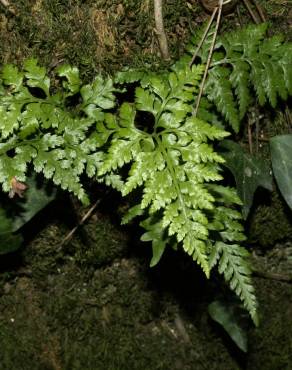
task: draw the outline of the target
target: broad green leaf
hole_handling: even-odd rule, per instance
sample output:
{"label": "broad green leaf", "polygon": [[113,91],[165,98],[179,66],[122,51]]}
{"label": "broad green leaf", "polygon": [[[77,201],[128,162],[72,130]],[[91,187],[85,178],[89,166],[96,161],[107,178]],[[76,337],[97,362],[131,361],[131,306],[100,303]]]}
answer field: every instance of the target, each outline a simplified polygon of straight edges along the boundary
{"label": "broad green leaf", "polygon": [[254,194],[259,186],[271,191],[272,189],[272,178],[270,169],[268,163],[262,158],[253,156],[245,152],[241,146],[235,142],[229,140],[225,140],[219,145],[222,150],[221,154],[226,161],[225,166],[230,169],[235,179],[238,193],[243,203],[242,209],[244,218],[247,218],[249,212],[252,205]]}
{"label": "broad green leaf", "polygon": [[282,194],[289,207],[292,209],[292,135],[280,135],[273,137],[270,141],[271,155],[273,172],[277,183]]}
{"label": "broad green leaf", "polygon": [[208,311],[212,319],[220,324],[228,334],[235,343],[243,352],[247,352],[247,332],[243,328],[240,322],[240,318],[236,313],[232,304],[220,301],[215,301],[208,305]]}

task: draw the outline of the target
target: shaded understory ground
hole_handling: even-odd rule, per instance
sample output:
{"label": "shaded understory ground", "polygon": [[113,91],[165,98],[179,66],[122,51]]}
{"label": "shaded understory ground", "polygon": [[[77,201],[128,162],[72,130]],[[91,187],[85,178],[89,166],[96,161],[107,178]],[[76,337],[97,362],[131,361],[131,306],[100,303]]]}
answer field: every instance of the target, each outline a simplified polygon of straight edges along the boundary
{"label": "shaded understory ground", "polygon": [[[193,370],[208,369],[287,370],[292,368],[292,293],[291,284],[269,279],[256,278],[255,283],[260,306],[261,325],[256,330],[251,324],[248,330],[249,350],[247,354],[241,353],[220,327],[213,323],[207,314],[207,306],[222,288],[216,278],[207,283],[191,261],[176,253],[168,253],[157,268],[149,269],[150,246],[130,237],[134,230],[120,228],[104,211],[98,211],[67,245],[60,246],[71,226],[62,222],[62,214],[58,220],[53,218],[40,229],[24,249],[15,255],[2,257],[0,280],[0,370],[32,370],[36,369],[69,370],[139,370],[174,369]],[[255,265],[259,265],[267,271],[287,274],[292,268],[292,243],[286,242],[261,255],[254,255]],[[51,211],[47,209],[43,216],[48,219]],[[36,228],[35,219],[29,227]],[[55,204],[51,209],[52,213],[56,213]]]}

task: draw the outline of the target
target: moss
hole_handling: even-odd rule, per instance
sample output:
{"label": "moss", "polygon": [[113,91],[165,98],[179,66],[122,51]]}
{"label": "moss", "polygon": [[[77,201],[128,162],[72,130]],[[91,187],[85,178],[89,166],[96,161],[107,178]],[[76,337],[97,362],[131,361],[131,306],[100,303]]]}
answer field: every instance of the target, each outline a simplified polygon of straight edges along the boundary
{"label": "moss", "polygon": [[[99,1],[62,1],[58,0],[46,1],[39,0],[29,1],[20,0],[14,6],[17,15],[1,14],[0,23],[0,41],[3,51],[0,57],[0,63],[22,63],[24,59],[31,56],[38,57],[41,63],[51,68],[60,63],[68,63],[78,66],[84,79],[89,81],[100,70],[110,73],[120,69],[124,66],[131,66],[159,68],[162,64],[155,36],[152,4],[150,0],[136,1],[121,0]],[[165,5],[165,21],[171,49],[174,58],[181,53],[190,33],[190,26],[193,22],[194,11],[185,6],[184,0],[170,1]]]}
{"label": "moss", "polygon": [[257,293],[259,300],[261,319],[261,323],[259,328],[250,333],[250,347],[247,366],[248,370],[254,370],[263,369],[267,370],[282,369],[289,369],[292,367],[291,344],[292,322],[291,320],[292,310],[291,304],[292,300],[291,285],[271,280],[257,279],[256,284]]}
{"label": "moss", "polygon": [[[118,252],[106,257],[107,264],[103,264],[96,267],[92,261],[81,261],[76,258],[85,247],[76,237],[71,248],[57,248],[66,233],[66,227],[59,222],[47,226],[23,251],[23,261],[19,270],[15,268],[14,275],[6,279],[5,287],[0,298],[0,345],[2,349],[0,356],[1,369],[29,370],[40,369],[114,369],[130,370],[137,369],[204,369],[207,361],[209,369],[238,369],[236,362],[230,357],[222,342],[211,329],[199,332],[194,323],[182,309],[168,291],[155,288],[150,279],[147,264],[144,258],[128,257],[128,248],[121,231],[112,225],[105,215],[97,214],[86,233],[93,235],[96,251],[105,248],[116,251],[118,241],[124,246]],[[183,339],[175,324],[175,317],[180,314],[190,338],[191,344]],[[218,357],[222,362],[222,368],[213,359]],[[189,290],[188,303],[195,298]],[[156,270],[156,278],[162,273]],[[198,320],[202,314],[198,311]],[[173,276],[173,269],[169,274]]]}
{"label": "moss", "polygon": [[292,215],[285,202],[276,190],[271,194],[269,202],[268,200],[258,206],[252,215],[250,220],[249,237],[250,242],[257,243],[264,247],[272,247],[276,242],[283,241],[291,238],[292,232]]}

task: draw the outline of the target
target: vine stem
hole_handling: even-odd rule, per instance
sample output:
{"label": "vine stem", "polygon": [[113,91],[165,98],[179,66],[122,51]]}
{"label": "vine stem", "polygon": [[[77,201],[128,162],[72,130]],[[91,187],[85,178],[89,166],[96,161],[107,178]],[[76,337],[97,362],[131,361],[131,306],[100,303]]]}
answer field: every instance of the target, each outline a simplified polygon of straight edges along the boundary
{"label": "vine stem", "polygon": [[218,6],[214,9],[213,13],[218,13],[217,17],[215,30],[213,36],[212,43],[209,52],[205,70],[203,78],[200,87],[199,93],[197,99],[195,108],[192,115],[196,116],[198,111],[199,106],[206,80],[212,57],[218,32],[222,13],[223,1],[224,0],[219,0],[218,2]]}
{"label": "vine stem", "polygon": [[158,41],[160,50],[162,57],[165,61],[170,59],[167,40],[164,28],[163,19],[162,4],[162,0],[154,0],[154,9],[155,27],[155,31]]}

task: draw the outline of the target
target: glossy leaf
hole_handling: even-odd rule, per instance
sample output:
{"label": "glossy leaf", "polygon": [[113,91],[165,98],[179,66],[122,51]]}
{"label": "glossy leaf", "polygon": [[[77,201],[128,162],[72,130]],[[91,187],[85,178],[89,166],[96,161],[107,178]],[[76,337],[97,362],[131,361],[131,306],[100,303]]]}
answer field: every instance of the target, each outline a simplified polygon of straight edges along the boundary
{"label": "glossy leaf", "polygon": [[247,333],[240,324],[238,315],[235,314],[233,305],[220,301],[213,301],[208,307],[208,311],[212,319],[221,325],[227,333],[235,343],[243,352],[247,352]]}
{"label": "glossy leaf", "polygon": [[273,137],[270,141],[271,154],[273,171],[276,181],[283,196],[289,207],[292,209],[292,135],[281,135]]}
{"label": "glossy leaf", "polygon": [[259,186],[271,191],[272,189],[272,180],[271,171],[267,162],[262,158],[253,156],[249,154],[237,143],[229,140],[226,140],[220,143],[220,147],[222,150],[221,154],[226,160],[225,166],[230,169],[235,179],[239,196],[243,203],[242,209],[244,218],[247,218],[252,204],[255,192]]}

